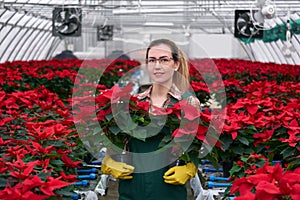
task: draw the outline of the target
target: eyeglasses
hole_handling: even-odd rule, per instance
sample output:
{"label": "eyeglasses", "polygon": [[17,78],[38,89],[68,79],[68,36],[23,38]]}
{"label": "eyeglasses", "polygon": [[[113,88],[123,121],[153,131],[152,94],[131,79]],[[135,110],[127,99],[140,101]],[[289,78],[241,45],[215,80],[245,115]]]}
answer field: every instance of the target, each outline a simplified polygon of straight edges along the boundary
{"label": "eyeglasses", "polygon": [[146,59],[146,63],[149,65],[155,65],[158,60],[159,64],[166,65],[170,63],[173,59],[174,58],[165,57],[161,57],[163,58],[157,58],[159,59],[153,58]]}

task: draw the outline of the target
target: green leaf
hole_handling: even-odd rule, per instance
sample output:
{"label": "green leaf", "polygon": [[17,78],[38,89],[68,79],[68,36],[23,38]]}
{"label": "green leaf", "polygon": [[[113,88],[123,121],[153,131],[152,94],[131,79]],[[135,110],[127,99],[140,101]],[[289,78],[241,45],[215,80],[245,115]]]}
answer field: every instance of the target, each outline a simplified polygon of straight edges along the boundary
{"label": "green leaf", "polygon": [[58,141],[54,141],[56,142],[52,145],[55,147],[60,147],[65,146],[64,141],[60,140]]}
{"label": "green leaf", "polygon": [[289,147],[285,149],[280,153],[283,155],[283,158],[289,157],[295,155],[296,149],[294,148]]}
{"label": "green leaf", "polygon": [[209,160],[213,166],[217,169],[219,169],[218,155],[213,151],[210,153],[206,155],[208,156],[204,157]]}
{"label": "green leaf", "polygon": [[247,138],[243,137],[238,137],[237,139],[243,144],[247,145],[248,147],[249,143],[249,142]]}
{"label": "green leaf", "polygon": [[98,126],[99,127],[96,127],[93,131],[94,136],[95,135],[101,133],[102,133],[103,129],[102,128]]}
{"label": "green leaf", "polygon": [[247,126],[247,129],[250,129],[254,131],[257,131],[256,127],[254,125],[251,125]]}
{"label": "green leaf", "polygon": [[50,163],[52,166],[63,166],[64,164],[65,163],[61,160],[51,160]]}
{"label": "green leaf", "polygon": [[232,146],[231,148],[232,152],[233,152],[238,155],[242,155],[244,153],[244,149],[239,146]]}
{"label": "green leaf", "polygon": [[241,161],[245,162],[246,164],[249,158],[244,156],[242,156],[241,159]]}
{"label": "green leaf", "polygon": [[0,178],[0,188],[5,188],[7,183],[7,180],[4,178]]}
{"label": "green leaf", "polygon": [[221,138],[221,144],[223,149],[224,147],[224,150],[227,150],[229,148],[233,141],[231,137],[232,136],[225,136]]}
{"label": "green leaf", "polygon": [[248,148],[244,149],[243,153],[247,154],[251,154],[255,152],[254,151],[252,148]]}
{"label": "green leaf", "polygon": [[47,153],[49,154],[44,154],[43,157],[46,158],[52,158],[55,157],[53,158],[58,157],[61,155],[57,153]]}
{"label": "green leaf", "polygon": [[256,152],[259,153],[260,153],[264,150],[265,146],[266,145],[258,145],[255,149]]}
{"label": "green leaf", "polygon": [[147,131],[144,129],[141,129],[137,130],[133,130],[132,133],[133,137],[134,137],[143,141],[145,141],[147,136]]}
{"label": "green leaf", "polygon": [[120,129],[118,126],[110,126],[109,129],[114,135],[118,135],[116,134],[120,133],[121,130]]}
{"label": "green leaf", "polygon": [[76,193],[70,191],[72,191],[72,187],[74,186],[70,187],[72,186],[67,186],[69,187],[66,187],[56,190],[55,191],[56,194],[63,195],[65,197],[70,197]]}
{"label": "green leaf", "polygon": [[109,122],[112,118],[113,120],[113,114],[111,113],[105,116],[105,117]]}
{"label": "green leaf", "polygon": [[230,173],[230,175],[232,175],[241,171],[241,167],[237,165],[235,165],[231,168]]}
{"label": "green leaf", "polygon": [[134,130],[137,126],[136,122],[135,124],[130,118],[128,121],[127,119],[127,123],[126,130],[129,131]]}
{"label": "green leaf", "polygon": [[144,123],[145,121],[146,120],[142,117],[140,117],[136,120],[141,122]]}
{"label": "green leaf", "polygon": [[133,121],[128,112],[121,112],[116,115],[115,114],[115,119],[120,129],[122,129],[122,132],[131,133],[129,132],[137,127],[137,124],[133,122]]}
{"label": "green leaf", "polygon": [[296,159],[292,161],[288,164],[287,170],[293,170],[300,167],[300,163],[299,159]]}
{"label": "green leaf", "polygon": [[38,172],[38,176],[41,180],[45,181],[48,176],[51,176],[51,173],[47,173],[41,172],[39,174]]}
{"label": "green leaf", "polygon": [[267,161],[264,160],[262,160],[255,163],[255,165],[259,167],[262,167],[265,163]]}

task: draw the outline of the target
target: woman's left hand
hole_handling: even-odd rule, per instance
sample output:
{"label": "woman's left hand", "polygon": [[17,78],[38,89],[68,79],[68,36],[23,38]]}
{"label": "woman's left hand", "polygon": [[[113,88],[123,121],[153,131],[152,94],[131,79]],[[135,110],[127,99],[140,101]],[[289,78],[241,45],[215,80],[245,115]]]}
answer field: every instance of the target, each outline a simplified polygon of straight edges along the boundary
{"label": "woman's left hand", "polygon": [[175,166],[171,168],[165,173],[163,177],[165,182],[170,184],[177,185],[182,185],[186,183],[189,179],[193,178],[196,174],[198,169],[196,167],[193,162],[190,162],[185,165],[181,166]]}

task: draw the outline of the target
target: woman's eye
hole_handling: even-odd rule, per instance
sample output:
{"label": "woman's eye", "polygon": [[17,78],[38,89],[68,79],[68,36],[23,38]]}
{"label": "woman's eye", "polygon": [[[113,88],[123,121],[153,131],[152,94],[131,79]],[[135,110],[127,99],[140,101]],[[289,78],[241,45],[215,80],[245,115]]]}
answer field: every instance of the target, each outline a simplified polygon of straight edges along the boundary
{"label": "woman's eye", "polygon": [[161,61],[159,62],[163,63],[167,63],[169,60],[167,58],[163,58],[159,60]]}

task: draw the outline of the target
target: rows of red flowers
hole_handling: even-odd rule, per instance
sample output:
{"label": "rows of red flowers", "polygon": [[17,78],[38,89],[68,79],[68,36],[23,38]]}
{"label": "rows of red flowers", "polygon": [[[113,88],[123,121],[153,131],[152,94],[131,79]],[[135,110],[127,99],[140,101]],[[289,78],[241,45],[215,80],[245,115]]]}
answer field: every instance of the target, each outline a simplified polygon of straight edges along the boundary
{"label": "rows of red flowers", "polygon": [[[0,64],[0,153],[0,199],[20,199],[44,199],[50,197],[62,198],[62,194],[67,194],[75,188],[72,184],[75,180],[75,170],[87,153],[83,146],[73,121],[70,100],[73,92],[82,95],[87,95],[91,88],[100,89],[111,88],[124,75],[139,64],[133,61],[116,61],[112,63],[107,59],[84,61],[80,60],[12,62]],[[300,66],[255,62],[233,59],[214,59],[213,63],[218,69],[222,77],[225,88],[226,94],[218,93],[219,86],[216,82],[217,76],[211,69],[212,60],[190,60],[192,80],[191,84],[196,94],[202,103],[208,102],[211,92],[215,94],[216,100],[220,102],[221,108],[226,110],[225,124],[222,130],[216,146],[208,157],[223,161],[229,160],[234,161],[234,166],[231,171],[233,182],[231,193],[242,197],[248,195],[253,199],[265,199],[267,195],[281,199],[287,198],[294,199],[299,199],[299,189],[300,181],[295,174],[299,173],[300,161],[300,88]],[[276,159],[281,160],[283,168],[278,166],[272,167],[267,164]],[[250,162],[253,156],[262,162]],[[274,178],[276,172],[282,175]],[[214,89],[208,88],[207,84],[212,85]],[[277,189],[284,185],[285,190]],[[262,176],[270,178],[262,180]],[[74,81],[78,87],[73,87]],[[101,74],[101,81],[97,79]]]}
{"label": "rows of red flowers", "polygon": [[[0,71],[0,153],[0,199],[18,200],[27,199],[46,199],[50,197],[53,199],[58,199],[70,197],[75,187],[72,183],[79,180],[76,179],[76,170],[88,153],[82,144],[75,127],[71,111],[70,99],[72,95],[73,86],[82,63],[80,60],[66,60],[62,62],[58,60],[46,61],[11,62],[0,64]],[[126,63],[122,62],[122,67],[116,63],[106,70],[106,63],[111,62],[103,59],[99,62],[95,61],[90,61],[86,63],[86,69],[92,72],[92,68],[96,68],[95,63],[102,64],[97,66],[97,70],[102,70],[106,78],[110,76],[106,74],[112,73],[127,66],[133,67],[134,62]],[[84,80],[86,74],[82,74],[78,76]],[[114,81],[113,78],[108,81]]]}
{"label": "rows of red flowers", "polygon": [[79,159],[75,148],[78,142],[76,133],[72,128],[72,121],[70,113],[66,106],[58,97],[58,95],[48,90],[44,86],[38,88],[26,91],[17,91],[9,93],[1,90],[0,114],[2,119],[0,132],[1,132],[0,146],[1,152],[0,162],[1,180],[1,187],[6,186],[0,193],[0,199],[41,199],[55,195],[54,190],[70,185],[75,180],[75,176],[68,174],[73,173],[79,162],[71,159]]}
{"label": "rows of red flowers", "polygon": [[[214,61],[221,73],[225,87],[227,104],[225,108],[227,112],[222,132],[219,138],[220,147],[215,149],[218,159],[225,162],[230,161],[235,161],[230,173],[233,184],[230,193],[235,196],[239,196],[234,199],[300,199],[299,190],[300,182],[297,174],[300,166],[300,103],[300,66],[284,65],[269,63],[252,62],[241,60],[232,60],[220,59]],[[210,65],[210,61],[194,60],[193,65],[197,68],[207,70],[207,66]],[[274,160],[279,160],[282,166],[270,166]],[[217,96],[218,101],[222,102],[225,98],[221,96]]]}

